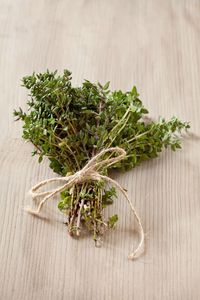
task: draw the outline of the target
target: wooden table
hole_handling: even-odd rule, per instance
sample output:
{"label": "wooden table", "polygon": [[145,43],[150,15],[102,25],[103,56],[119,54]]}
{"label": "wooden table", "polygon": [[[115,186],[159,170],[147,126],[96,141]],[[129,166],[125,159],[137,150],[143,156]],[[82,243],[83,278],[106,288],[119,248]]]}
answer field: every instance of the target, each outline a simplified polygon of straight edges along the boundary
{"label": "wooden table", "polygon": [[[166,300],[180,299],[185,300],[200,300],[200,169],[200,144],[199,140],[200,112],[200,2],[193,0],[160,1],[130,0],[125,1],[115,0],[88,1],[48,0],[23,1],[0,0],[0,129],[1,200],[0,205],[0,300],[60,299],[81,300],[117,299],[122,300]],[[80,84],[83,79],[104,82],[110,80],[112,89],[130,90],[133,84],[137,86],[145,105],[149,110],[152,118],[156,118],[160,115],[168,117],[175,115],[182,119],[191,121],[192,128],[189,135],[184,137],[183,149],[175,153],[164,151],[160,157],[145,163],[128,173],[115,175],[115,179],[126,188],[143,221],[146,234],[146,252],[139,260],[132,262],[127,259],[128,253],[137,242],[138,237],[129,207],[121,196],[109,210],[119,214],[120,221],[116,230],[106,235],[102,249],[96,248],[90,238],[75,240],[68,236],[66,228],[63,224],[64,217],[56,208],[55,200],[44,207],[43,218],[35,218],[23,211],[23,207],[33,203],[27,192],[32,185],[45,178],[50,178],[53,174],[49,168],[47,161],[39,165],[36,158],[31,157],[32,146],[21,139],[21,124],[13,121],[12,111],[19,106],[24,108],[27,96],[26,92],[20,85],[20,79],[34,71],[44,71],[48,68],[62,71],[65,67],[73,71],[73,84]]]}

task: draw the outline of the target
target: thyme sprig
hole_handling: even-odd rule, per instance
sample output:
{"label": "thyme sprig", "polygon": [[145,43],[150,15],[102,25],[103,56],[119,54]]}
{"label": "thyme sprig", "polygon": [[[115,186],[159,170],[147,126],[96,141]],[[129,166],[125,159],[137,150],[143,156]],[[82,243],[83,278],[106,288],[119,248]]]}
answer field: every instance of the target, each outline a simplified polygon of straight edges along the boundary
{"label": "thyme sprig", "polygon": [[[122,92],[121,90],[109,91],[109,81],[104,85],[85,80],[80,87],[72,87],[71,72],[65,69],[62,75],[48,71],[44,73],[34,74],[22,78],[23,86],[29,90],[29,94],[27,103],[28,109],[25,113],[21,108],[13,113],[17,118],[23,121],[23,138],[31,142],[35,148],[31,155],[38,155],[40,163],[45,155],[50,161],[49,167],[62,176],[72,174],[83,168],[86,163],[97,153],[106,148],[118,146],[124,149],[127,154],[126,159],[115,164],[112,168],[125,171],[135,167],[145,160],[156,157],[165,148],[169,147],[174,151],[181,148],[180,132],[190,127],[188,122],[183,122],[174,116],[169,120],[161,118],[157,121],[145,122],[143,116],[149,113],[139,98],[139,95],[135,86],[129,92]],[[69,234],[79,236],[84,225],[93,235],[93,239],[97,242],[106,229],[115,227],[118,218],[116,214],[105,220],[103,213],[104,208],[113,202],[116,192],[115,188],[106,186],[103,181],[78,184],[62,192],[58,208],[66,214]],[[103,171],[106,175],[110,169],[105,167]]]}

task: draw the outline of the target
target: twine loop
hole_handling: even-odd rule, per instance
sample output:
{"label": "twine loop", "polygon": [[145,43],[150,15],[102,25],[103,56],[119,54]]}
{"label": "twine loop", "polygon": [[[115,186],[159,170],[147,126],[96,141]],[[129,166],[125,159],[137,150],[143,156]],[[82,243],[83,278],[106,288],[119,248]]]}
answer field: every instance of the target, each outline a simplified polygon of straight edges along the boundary
{"label": "twine loop", "polygon": [[[144,232],[142,224],[140,218],[137,213],[127,193],[118,182],[105,175],[101,174],[103,168],[108,167],[120,161],[126,157],[126,153],[125,150],[119,147],[113,147],[106,149],[104,149],[88,161],[88,163],[80,170],[75,173],[75,174],[63,177],[58,177],[44,180],[40,182],[31,189],[31,194],[33,199],[40,197],[44,198],[40,202],[36,210],[30,208],[26,208],[27,212],[38,216],[45,202],[52,197],[66,189],[78,184],[90,181],[98,181],[103,180],[110,183],[116,187],[124,196],[128,202],[135,218],[138,224],[140,236],[140,240],[138,245],[136,249],[129,254],[128,259],[133,259],[138,258],[143,251],[144,243]],[[47,185],[53,182],[58,182],[63,184],[55,189],[49,190],[43,192],[39,191],[40,188]],[[103,156],[107,153],[111,153],[111,157],[103,159]],[[117,154],[117,156],[112,156],[112,154]]]}

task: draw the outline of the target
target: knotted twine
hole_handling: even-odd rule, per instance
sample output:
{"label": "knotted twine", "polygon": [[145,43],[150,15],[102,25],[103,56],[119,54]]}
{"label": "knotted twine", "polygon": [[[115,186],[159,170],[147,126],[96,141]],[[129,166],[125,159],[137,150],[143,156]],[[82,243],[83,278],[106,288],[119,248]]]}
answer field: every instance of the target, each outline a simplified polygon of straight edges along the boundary
{"label": "knotted twine", "polygon": [[[93,157],[89,161],[83,168],[75,173],[75,174],[63,177],[58,177],[44,180],[39,183],[32,188],[31,191],[32,198],[43,197],[38,206],[36,210],[30,208],[26,208],[27,212],[38,216],[45,202],[57,194],[61,192],[66,189],[78,184],[90,181],[90,180],[97,181],[103,180],[112,184],[123,194],[128,202],[139,227],[140,239],[137,248],[129,254],[128,258],[133,259],[137,258],[143,250],[144,242],[144,232],[140,217],[138,215],[127,193],[118,182],[114,180],[107,176],[101,174],[100,171],[103,167],[107,168],[112,165],[122,160],[127,156],[125,150],[119,147],[111,147],[103,150]],[[45,186],[53,182],[63,182],[63,185],[51,190],[42,192],[37,191],[43,186]],[[105,154],[109,152],[111,152],[111,156],[114,153],[118,155],[114,157],[109,157],[100,161],[99,160]]]}

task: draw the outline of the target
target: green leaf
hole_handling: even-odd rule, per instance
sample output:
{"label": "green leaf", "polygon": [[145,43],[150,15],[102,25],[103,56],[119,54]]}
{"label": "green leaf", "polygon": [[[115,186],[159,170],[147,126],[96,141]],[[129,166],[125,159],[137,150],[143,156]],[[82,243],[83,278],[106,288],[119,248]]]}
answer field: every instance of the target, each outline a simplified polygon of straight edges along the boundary
{"label": "green leaf", "polygon": [[107,90],[109,88],[110,82],[109,80],[103,87],[103,90]]}
{"label": "green leaf", "polygon": [[41,154],[38,159],[38,162],[41,163],[43,159],[43,156]]}
{"label": "green leaf", "polygon": [[118,220],[118,215],[116,214],[114,215],[110,217],[109,216],[108,225],[110,228],[114,228],[115,227]]}

